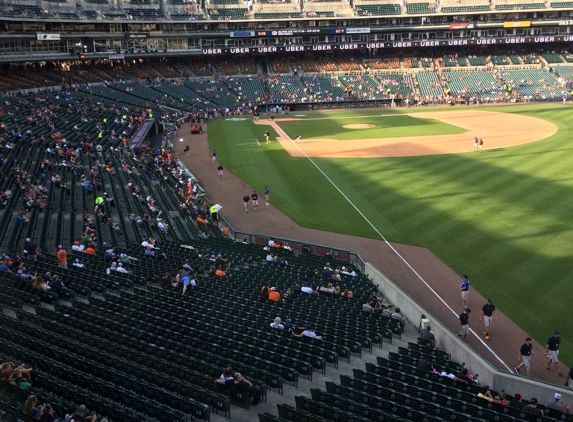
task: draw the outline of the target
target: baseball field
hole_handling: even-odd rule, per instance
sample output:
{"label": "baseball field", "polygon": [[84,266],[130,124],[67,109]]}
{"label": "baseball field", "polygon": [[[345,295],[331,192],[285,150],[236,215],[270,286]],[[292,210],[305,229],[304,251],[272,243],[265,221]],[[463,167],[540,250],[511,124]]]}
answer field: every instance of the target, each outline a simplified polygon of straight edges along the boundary
{"label": "baseball field", "polygon": [[[249,117],[213,121],[209,127],[210,148],[216,148],[222,164],[262,194],[264,185],[270,186],[273,203],[300,226],[379,239],[378,231],[389,241],[426,247],[459,274],[469,274],[473,287],[486,297],[492,297],[499,308],[542,345],[555,328],[561,330],[563,339],[570,338],[573,331],[568,301],[573,291],[573,177],[570,173],[573,166],[573,122],[570,105],[550,104],[508,106],[363,110],[295,113],[275,116],[274,123],[263,116],[256,124]],[[564,346],[561,357],[566,362],[573,362],[573,348]],[[484,140],[483,152],[473,152],[474,136]],[[272,143],[266,145],[264,134],[268,129]],[[299,145],[294,141],[297,135],[301,136]]]}

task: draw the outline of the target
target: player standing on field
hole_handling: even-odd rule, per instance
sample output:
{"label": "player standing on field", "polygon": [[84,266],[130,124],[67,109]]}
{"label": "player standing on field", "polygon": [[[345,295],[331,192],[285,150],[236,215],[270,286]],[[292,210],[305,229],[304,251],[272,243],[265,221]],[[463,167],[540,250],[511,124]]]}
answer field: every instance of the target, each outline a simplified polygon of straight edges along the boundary
{"label": "player standing on field", "polygon": [[462,302],[462,306],[467,309],[467,303],[468,299],[470,282],[469,283],[468,276],[463,274],[462,278],[462,282],[460,287]]}
{"label": "player standing on field", "polygon": [[469,333],[469,315],[471,311],[467,306],[464,310],[464,312],[459,315],[459,327],[460,331],[458,335],[460,337],[464,340],[463,341],[467,343],[467,336]]}
{"label": "player standing on field", "polygon": [[548,358],[546,369],[547,371],[551,371],[550,365],[552,361],[559,376],[563,378],[563,373],[559,372],[558,365],[558,358],[560,342],[561,342],[560,335],[560,331],[554,330],[554,335],[547,340],[545,352],[546,358]]}
{"label": "player standing on field", "polygon": [[248,213],[248,204],[250,200],[250,198],[248,194],[246,192],[245,195],[243,198],[243,202],[245,209],[246,213]]}
{"label": "player standing on field", "polygon": [[251,198],[254,210],[255,211],[257,211],[258,207],[258,194],[255,192],[257,191],[253,191],[252,195],[251,193]]}
{"label": "player standing on field", "polygon": [[532,349],[533,345],[532,344],[532,337],[527,337],[524,344],[521,346],[518,357],[518,362],[521,361],[521,362],[518,366],[514,368],[517,373],[520,373],[520,368],[525,366],[526,370],[526,375],[530,378],[530,359],[533,354]]}
{"label": "player standing on field", "polygon": [[264,193],[266,201],[266,204],[267,206],[270,205],[269,198],[269,194],[270,194],[268,186],[265,185]]}
{"label": "player standing on field", "polygon": [[482,307],[482,311],[480,317],[480,323],[483,317],[484,323],[484,333],[486,340],[490,340],[489,331],[489,327],[493,319],[496,309],[493,304],[491,299],[488,299],[487,303]]}
{"label": "player standing on field", "polygon": [[215,164],[216,162],[217,153],[215,149],[212,152],[212,163]]}

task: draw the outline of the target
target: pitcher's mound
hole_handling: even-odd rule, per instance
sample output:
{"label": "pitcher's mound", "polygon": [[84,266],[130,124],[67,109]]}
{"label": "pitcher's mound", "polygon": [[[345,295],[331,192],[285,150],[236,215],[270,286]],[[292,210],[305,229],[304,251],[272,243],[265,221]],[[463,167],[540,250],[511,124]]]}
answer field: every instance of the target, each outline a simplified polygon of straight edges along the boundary
{"label": "pitcher's mound", "polygon": [[343,128],[352,129],[366,129],[375,127],[375,125],[373,124],[348,124],[342,126]]}

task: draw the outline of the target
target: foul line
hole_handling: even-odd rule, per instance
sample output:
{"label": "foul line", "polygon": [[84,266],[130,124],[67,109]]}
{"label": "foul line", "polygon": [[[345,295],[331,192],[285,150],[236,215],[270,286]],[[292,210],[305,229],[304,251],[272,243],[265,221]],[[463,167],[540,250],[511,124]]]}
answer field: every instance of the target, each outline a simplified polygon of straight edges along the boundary
{"label": "foul line", "polygon": [[[441,297],[424,279],[388,241],[382,234],[368,219],[359,209],[338,187],[306,153],[288,136],[286,138],[282,137],[283,140],[292,142],[301,152],[316,168],[348,202],[361,216],[380,237],[387,245],[408,267],[425,285],[443,304],[448,309],[457,317],[458,315]],[[497,360],[506,367],[509,372],[514,373],[508,366],[476,333],[473,329],[469,330]]]}
{"label": "foul line", "polygon": [[255,140],[260,147],[260,141],[259,143],[258,139],[254,138],[255,139],[247,139],[247,141],[250,141]]}

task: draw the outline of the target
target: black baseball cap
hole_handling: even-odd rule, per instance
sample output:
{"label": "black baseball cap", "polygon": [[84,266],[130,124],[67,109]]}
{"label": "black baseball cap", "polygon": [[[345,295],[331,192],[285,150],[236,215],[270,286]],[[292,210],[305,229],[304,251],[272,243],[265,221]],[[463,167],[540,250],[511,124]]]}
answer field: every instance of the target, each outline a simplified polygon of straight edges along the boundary
{"label": "black baseball cap", "polygon": [[560,334],[560,331],[559,330],[555,330],[554,333],[554,335]]}
{"label": "black baseball cap", "polygon": [[488,303],[492,303],[492,299],[487,299]]}

